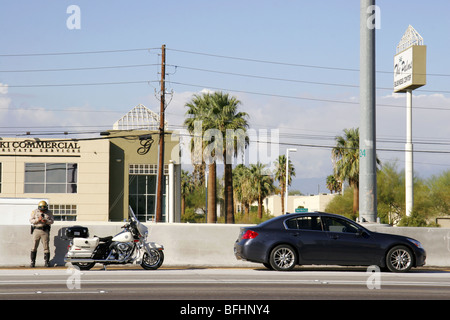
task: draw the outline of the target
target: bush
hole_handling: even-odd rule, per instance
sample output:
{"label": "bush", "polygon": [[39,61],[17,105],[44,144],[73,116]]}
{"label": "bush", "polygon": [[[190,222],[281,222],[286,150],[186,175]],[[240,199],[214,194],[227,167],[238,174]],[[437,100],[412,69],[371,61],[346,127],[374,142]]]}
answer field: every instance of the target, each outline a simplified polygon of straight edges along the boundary
{"label": "bush", "polygon": [[327,212],[342,215],[352,220],[356,220],[357,216],[353,215],[353,188],[349,188],[344,190],[344,195],[338,195],[333,198],[327,206],[325,210]]}

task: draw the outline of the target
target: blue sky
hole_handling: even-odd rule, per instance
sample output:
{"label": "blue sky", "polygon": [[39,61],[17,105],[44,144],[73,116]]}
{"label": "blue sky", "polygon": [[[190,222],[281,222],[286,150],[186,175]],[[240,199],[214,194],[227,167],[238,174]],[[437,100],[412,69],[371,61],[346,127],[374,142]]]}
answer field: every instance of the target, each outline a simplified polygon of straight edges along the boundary
{"label": "blue sky", "polygon": [[[109,129],[115,121],[135,106],[141,103],[158,113],[160,104],[155,95],[158,85],[159,76],[160,46],[167,45],[167,89],[173,92],[167,111],[168,124],[178,129],[184,118],[184,105],[193,94],[205,89],[221,88],[242,100],[242,109],[250,114],[250,125],[256,130],[269,129],[278,130],[280,143],[279,153],[284,154],[287,146],[299,148],[292,158],[297,169],[297,176],[292,187],[305,193],[326,192],[324,177],[332,173],[329,149],[300,146],[305,144],[323,146],[333,145],[333,136],[340,134],[344,128],[359,127],[359,0],[286,1],[212,1],[200,0],[178,1],[82,1],[19,0],[0,2],[0,27],[2,31],[0,51],[0,83],[9,87],[0,87],[0,132],[2,136],[19,134],[28,131],[71,131]],[[417,175],[424,178],[450,168],[450,155],[440,151],[449,150],[450,89],[449,38],[450,22],[448,18],[449,0],[379,0],[381,28],[376,31],[377,71],[377,125],[378,147],[400,151],[380,151],[379,156],[383,162],[396,161],[399,169],[403,169],[403,143],[405,135],[405,96],[392,94],[392,67],[395,48],[410,23],[421,34],[427,47],[427,85],[415,91],[413,133],[416,151],[432,150],[440,153],[418,152],[415,157]],[[70,15],[66,11],[70,5],[77,5],[80,9],[80,30],[68,30],[66,22]],[[80,54],[20,56],[21,54],[98,52],[150,48],[149,50]],[[277,64],[210,56],[199,53],[285,63]],[[84,70],[49,71],[53,69],[80,69]],[[16,72],[37,69],[47,71],[33,72]],[[85,85],[57,86],[61,84],[81,84]]]}

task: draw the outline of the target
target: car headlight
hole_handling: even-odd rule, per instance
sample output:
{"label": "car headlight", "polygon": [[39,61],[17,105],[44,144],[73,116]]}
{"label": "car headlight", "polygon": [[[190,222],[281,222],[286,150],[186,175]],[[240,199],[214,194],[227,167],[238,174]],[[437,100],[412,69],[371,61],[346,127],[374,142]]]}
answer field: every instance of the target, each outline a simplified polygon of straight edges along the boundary
{"label": "car headlight", "polygon": [[414,244],[417,248],[424,249],[422,245],[419,241],[412,239],[408,238],[408,240]]}

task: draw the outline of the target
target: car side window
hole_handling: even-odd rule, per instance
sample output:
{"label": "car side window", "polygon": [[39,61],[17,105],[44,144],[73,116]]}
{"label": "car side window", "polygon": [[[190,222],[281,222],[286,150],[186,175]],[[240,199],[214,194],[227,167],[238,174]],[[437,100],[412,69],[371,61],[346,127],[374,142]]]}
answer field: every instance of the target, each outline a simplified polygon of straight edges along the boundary
{"label": "car side window", "polygon": [[354,225],[350,223],[349,222],[338,218],[329,217],[325,217],[323,218],[325,231],[335,232],[350,233],[356,233],[358,232],[358,228]]}
{"label": "car side window", "polygon": [[322,227],[320,219],[320,217],[316,216],[301,216],[303,217],[299,217],[287,220],[285,223],[287,228],[290,229],[309,230],[322,231]]}

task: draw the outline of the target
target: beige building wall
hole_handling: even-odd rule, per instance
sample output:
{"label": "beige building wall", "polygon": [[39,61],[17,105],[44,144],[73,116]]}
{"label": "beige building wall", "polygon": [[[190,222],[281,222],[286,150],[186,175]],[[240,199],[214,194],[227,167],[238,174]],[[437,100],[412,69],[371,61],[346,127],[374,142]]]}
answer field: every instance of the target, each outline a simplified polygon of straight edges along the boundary
{"label": "beige building wall", "polygon": [[[47,139],[43,141],[38,139],[0,138],[1,182],[1,188],[0,197],[5,198],[47,198],[50,205],[66,206],[76,206],[77,221],[108,221],[109,179],[109,140],[101,140],[84,141]],[[78,164],[77,193],[25,193],[25,163],[74,163]]]}
{"label": "beige building wall", "polygon": [[[327,204],[338,194],[318,194],[320,195],[302,196],[288,196],[288,204],[287,211],[291,213],[295,213],[295,208],[301,206],[308,209],[309,212],[320,211],[325,211]],[[281,195],[273,195],[264,199],[264,204],[267,209],[269,209],[270,213],[275,216],[281,215]]]}

